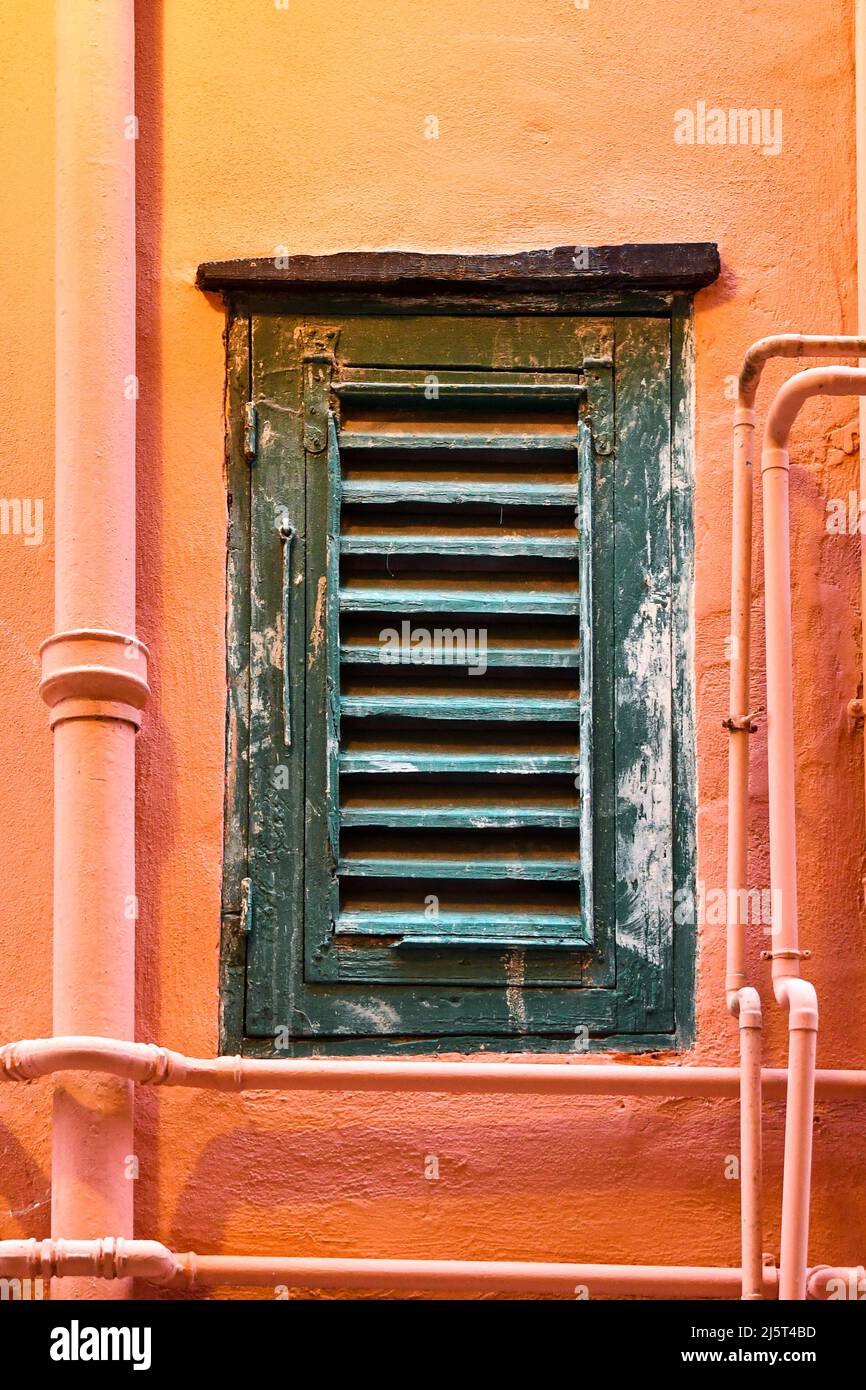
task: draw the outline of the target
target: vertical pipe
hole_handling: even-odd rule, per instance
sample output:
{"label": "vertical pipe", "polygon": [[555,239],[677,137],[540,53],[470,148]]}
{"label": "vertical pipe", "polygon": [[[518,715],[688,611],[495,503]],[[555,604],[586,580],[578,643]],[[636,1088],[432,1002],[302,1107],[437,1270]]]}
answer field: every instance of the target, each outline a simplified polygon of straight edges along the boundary
{"label": "vertical pipe", "polygon": [[[866,336],[866,0],[855,0],[855,120],[858,319],[858,333]],[[863,697],[866,701],[866,539],[861,526],[860,543],[861,577],[861,646]],[[859,398],[859,498],[861,508],[866,494],[866,395]],[[866,792],[866,719],[864,719],[864,792]],[[860,358],[860,368],[866,367],[866,358]],[[866,880],[862,890],[866,900]]]}
{"label": "vertical pipe", "polygon": [[740,1171],[742,1299],[757,1300],[763,1298],[762,1139],[762,1015],[760,999],[755,989],[743,988],[738,999],[738,1013],[740,1048]]}
{"label": "vertical pipe", "polygon": [[765,560],[765,614],[769,784],[768,788],[771,878],[774,908],[772,930],[774,976],[799,974],[799,958],[779,953],[796,951],[798,945],[793,697],[789,497],[789,462],[787,448],[764,448],[762,463],[762,478]]}
{"label": "vertical pipe", "polygon": [[805,1300],[807,1292],[807,1272],[810,1214],[812,1146],[818,1018],[817,995],[810,982],[788,976],[775,981],[778,1001],[787,1005],[789,1014],[788,1092],[786,1102],[781,1238],[779,1270],[779,1297],[783,1300]]}
{"label": "vertical pipe", "polygon": [[[134,1037],[134,738],[146,692],[146,654],[135,638],[135,327],[134,0],[56,0],[56,548],[55,635],[43,645],[43,690],[54,733],[54,1032]],[[57,1079],[52,1132],[52,1232],[58,1236],[81,1238],[133,1234],[133,1102],[128,1080],[79,1074]],[[96,1278],[56,1280],[55,1296],[81,1298],[128,1297],[130,1280],[108,1285]]]}
{"label": "vertical pipe", "polygon": [[731,573],[730,696],[728,767],[726,994],[729,1008],[734,1009],[738,991],[746,985],[744,923],[741,919],[742,890],[747,882],[747,829],[749,785],[750,690],[751,547],[753,490],[754,408],[744,404],[741,396],[735,415],[733,438],[733,505]]}
{"label": "vertical pipe", "polygon": [[[783,1002],[780,985],[799,974],[796,836],[789,492],[789,459],[787,447],[771,447],[768,440],[762,455],[762,479],[765,557],[765,603],[771,884],[773,889],[772,964],[776,998]],[[788,1087],[783,1181],[780,1274],[780,1297],[787,1299],[805,1299],[806,1261],[804,1243],[808,1242],[811,1153],[811,1110],[804,1104],[803,1078],[798,1068],[802,1053],[795,1040],[801,1035],[789,1032]]]}
{"label": "vertical pipe", "polygon": [[806,1293],[818,1004],[814,986],[801,979],[797,900],[794,718],[788,440],[791,428],[804,402],[814,395],[866,395],[866,370],[831,367],[804,371],[789,380],[776,395],[767,418],[762,460],[764,526],[770,854],[773,909],[772,975],[776,999],[789,1013],[789,1053],[780,1268],[780,1298],[804,1300]]}
{"label": "vertical pipe", "polygon": [[[855,118],[858,305],[858,332],[866,335],[866,0],[855,0]],[[861,397],[859,403],[860,468],[859,475],[859,494],[861,502],[866,498],[866,399]],[[860,539],[861,557],[861,630],[866,618],[866,537],[861,533]],[[861,635],[863,671],[863,695],[866,700],[866,642]],[[866,742],[864,742],[864,791],[866,791]],[[860,367],[866,367],[866,358],[861,358]],[[864,740],[866,740],[866,720],[864,720]]]}

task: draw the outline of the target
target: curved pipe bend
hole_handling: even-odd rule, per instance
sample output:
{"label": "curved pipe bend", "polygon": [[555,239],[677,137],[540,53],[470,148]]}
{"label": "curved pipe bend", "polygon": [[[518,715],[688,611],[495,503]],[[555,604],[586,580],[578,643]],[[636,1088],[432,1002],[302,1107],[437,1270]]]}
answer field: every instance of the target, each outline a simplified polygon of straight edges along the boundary
{"label": "curved pipe bend", "polygon": [[832,366],[807,369],[794,375],[777,392],[767,416],[764,439],[764,452],[775,449],[786,450],[791,429],[799,412],[808,399],[818,395],[842,396],[866,394],[866,369]]}
{"label": "curved pipe bend", "polygon": [[810,335],[786,333],[768,336],[753,342],[746,352],[738,383],[739,393],[738,406],[746,410],[754,408],[756,395],[765,363],[774,358],[819,357],[823,356],[844,355],[860,358],[866,356],[866,337],[846,335]]}

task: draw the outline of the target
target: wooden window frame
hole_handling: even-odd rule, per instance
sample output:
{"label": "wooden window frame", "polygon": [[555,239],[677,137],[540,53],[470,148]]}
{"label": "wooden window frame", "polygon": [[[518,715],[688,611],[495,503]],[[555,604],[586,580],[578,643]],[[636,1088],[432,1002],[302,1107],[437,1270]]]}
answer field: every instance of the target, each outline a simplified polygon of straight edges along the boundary
{"label": "wooden window frame", "polygon": [[[566,248],[511,257],[438,257],[389,253],[293,259],[286,263],[247,261],[201,267],[199,286],[222,294],[227,302],[227,469],[229,498],[227,763],[221,955],[221,1049],[253,1055],[347,1055],[452,1052],[571,1052],[584,1049],[583,1028],[564,1025],[556,1035],[520,1032],[499,1036],[364,1036],[288,1037],[288,1028],[276,1028],[274,1037],[248,1037],[244,1025],[248,908],[247,887],[250,583],[250,431],[254,426],[246,410],[250,396],[253,319],[298,316],[338,324],[341,315],[528,314],[655,319],[666,323],[670,352],[671,523],[673,760],[672,765],[674,814],[672,856],[675,902],[695,901],[695,770],[689,617],[693,572],[692,499],[692,295],[718,274],[718,253],[713,245],[669,247]],[[590,1038],[590,1050],[669,1050],[689,1045],[694,1028],[695,915],[686,911],[673,936],[668,1027],[652,1030],[644,999],[634,999],[634,1027],[627,1007],[618,1010],[616,1031],[602,1029]]]}

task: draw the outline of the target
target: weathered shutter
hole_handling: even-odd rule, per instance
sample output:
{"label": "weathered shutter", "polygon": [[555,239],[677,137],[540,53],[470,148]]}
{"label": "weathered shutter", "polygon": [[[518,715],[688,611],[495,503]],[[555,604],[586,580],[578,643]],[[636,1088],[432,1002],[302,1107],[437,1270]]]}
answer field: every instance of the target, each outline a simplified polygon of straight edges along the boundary
{"label": "weathered shutter", "polygon": [[671,420],[670,325],[664,318],[345,316],[336,328],[286,313],[260,313],[250,320],[251,378],[256,435],[249,473],[249,686],[248,885],[241,917],[245,1038],[316,1051],[374,1048],[584,1046],[586,1037],[670,1036],[673,1017],[673,727],[671,595]]}
{"label": "weathered shutter", "polygon": [[315,832],[308,842],[307,875],[320,908],[327,904],[338,949],[356,938],[377,938],[395,951],[539,949],[585,950],[592,943],[591,652],[590,564],[592,449],[589,428],[580,418],[587,391],[579,374],[348,371],[334,383],[341,419],[330,416],[327,479],[328,554],[324,600],[318,604],[312,646],[329,686],[321,766],[329,809],[327,853]]}

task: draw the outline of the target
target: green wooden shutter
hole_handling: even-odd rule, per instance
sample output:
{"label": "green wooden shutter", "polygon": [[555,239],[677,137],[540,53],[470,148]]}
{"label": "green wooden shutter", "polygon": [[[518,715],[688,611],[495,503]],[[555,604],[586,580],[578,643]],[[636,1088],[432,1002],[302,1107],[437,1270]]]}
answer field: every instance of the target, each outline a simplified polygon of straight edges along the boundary
{"label": "green wooden shutter", "polygon": [[[249,876],[253,903],[246,940],[244,1035],[252,1039],[282,1034],[321,1051],[390,1038],[400,1047],[524,1046],[523,1039],[664,1032],[673,1028],[673,954],[670,510],[670,325],[664,319],[350,317],[335,325],[262,312],[251,321],[252,381],[258,437],[250,504]],[[635,663],[641,641],[660,682],[642,689]],[[645,881],[635,876],[644,843],[652,850]]]}

